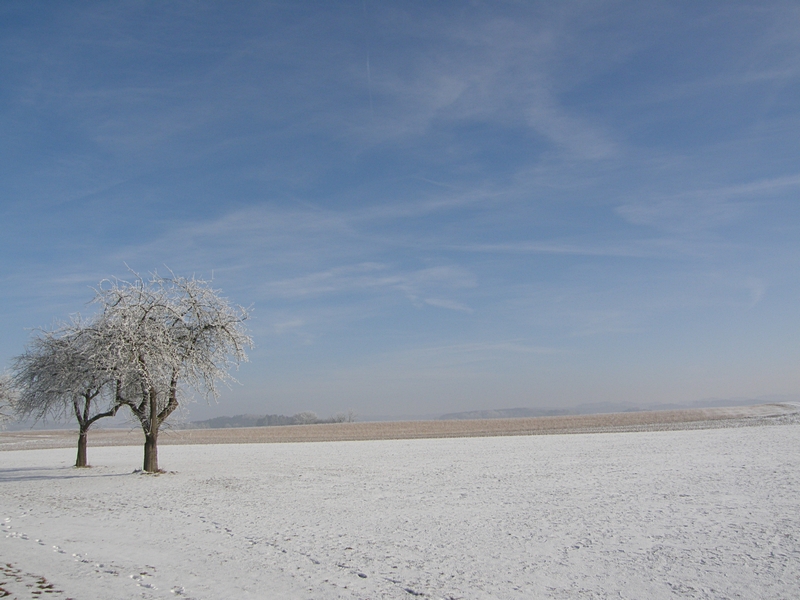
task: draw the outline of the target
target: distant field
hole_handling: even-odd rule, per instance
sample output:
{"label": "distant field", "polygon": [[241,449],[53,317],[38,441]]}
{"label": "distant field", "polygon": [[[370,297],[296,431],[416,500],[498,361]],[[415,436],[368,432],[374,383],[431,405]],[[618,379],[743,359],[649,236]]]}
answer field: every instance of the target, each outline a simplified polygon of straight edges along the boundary
{"label": "distant field", "polygon": [[[244,428],[163,430],[158,440],[161,445],[271,443],[436,438],[479,437],[584,433],[694,429],[747,426],[800,418],[800,406],[791,404],[767,404],[747,407],[713,408],[527,418],[345,423]],[[70,447],[76,443],[74,430],[30,430],[13,432],[0,432],[0,450],[14,450]],[[98,429],[90,431],[89,444],[94,447],[143,444],[143,434],[139,428],[126,429]]]}

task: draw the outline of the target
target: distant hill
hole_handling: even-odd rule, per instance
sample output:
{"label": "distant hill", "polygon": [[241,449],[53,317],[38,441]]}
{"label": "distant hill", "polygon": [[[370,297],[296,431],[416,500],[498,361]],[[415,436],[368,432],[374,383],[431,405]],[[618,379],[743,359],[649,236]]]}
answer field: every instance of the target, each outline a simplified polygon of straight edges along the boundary
{"label": "distant hill", "polygon": [[538,408],[517,408],[467,411],[444,414],[437,418],[444,420],[492,419],[505,418],[517,418],[598,414],[687,409],[692,408],[703,408],[745,406],[776,402],[797,402],[799,398],[795,395],[765,396],[757,398],[740,398],[726,399],[710,398],[687,403],[682,403],[651,405],[641,407],[627,403],[615,403],[611,402],[582,404],[568,409]]}
{"label": "distant hill", "polygon": [[510,409],[482,410],[461,412],[444,414],[439,417],[440,420],[458,420],[481,419],[512,418],[538,417],[547,416],[563,416],[576,413],[567,410],[559,409],[512,408]]}
{"label": "distant hill", "polygon": [[[581,404],[568,409],[552,408],[517,408],[476,410],[450,413],[439,415],[361,416],[358,421],[437,420],[459,420],[550,417],[577,415],[585,415],[699,408],[744,406],[776,402],[800,401],[800,396],[795,395],[789,396],[764,396],[757,398],[730,398],[726,399],[710,398],[682,404],[667,404],[639,406],[628,403],[618,403],[610,402]],[[185,424],[179,427],[190,429],[210,429],[296,425],[347,422],[355,421],[355,414],[351,412],[325,419],[319,418],[314,412],[306,411],[290,416],[274,414],[270,415],[248,415],[223,416],[201,421],[196,421]]]}

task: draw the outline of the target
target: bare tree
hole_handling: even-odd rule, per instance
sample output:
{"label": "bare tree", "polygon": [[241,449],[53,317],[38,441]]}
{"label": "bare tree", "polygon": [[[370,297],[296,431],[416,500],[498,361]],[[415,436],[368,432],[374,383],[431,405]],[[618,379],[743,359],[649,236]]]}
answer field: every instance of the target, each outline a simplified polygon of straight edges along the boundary
{"label": "bare tree", "polygon": [[73,412],[80,426],[75,467],[87,467],[87,441],[89,428],[99,419],[114,416],[120,406],[115,399],[115,373],[106,351],[109,336],[97,321],[83,323],[77,319],[54,330],[41,332],[32,340],[24,353],[14,359],[13,385],[19,392],[15,408],[18,416],[44,421],[47,417],[62,418]]}
{"label": "bare tree", "polygon": [[129,407],[140,423],[145,435],[143,471],[158,472],[157,442],[160,427],[183,402],[187,391],[197,391],[209,398],[217,398],[217,381],[234,381],[230,369],[247,360],[245,349],[253,345],[244,328],[248,313],[244,308],[232,305],[205,281],[172,275],[165,278],[154,273],[148,281],[137,275],[132,281],[108,280],[101,282],[95,301],[102,305],[101,328],[112,336],[106,350],[116,366],[116,401]]}
{"label": "bare tree", "polygon": [[330,420],[335,423],[350,423],[355,422],[356,418],[356,414],[353,410],[349,410],[345,413],[339,412],[333,417]]}

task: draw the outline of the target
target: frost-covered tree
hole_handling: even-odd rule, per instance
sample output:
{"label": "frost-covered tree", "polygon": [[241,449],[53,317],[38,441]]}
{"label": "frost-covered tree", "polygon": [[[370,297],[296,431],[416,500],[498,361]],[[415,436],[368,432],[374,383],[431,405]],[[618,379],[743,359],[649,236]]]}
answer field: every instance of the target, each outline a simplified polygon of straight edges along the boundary
{"label": "frost-covered tree", "polygon": [[4,426],[7,421],[11,419],[16,409],[16,392],[9,374],[5,373],[0,374],[0,427]]}
{"label": "frost-covered tree", "polygon": [[39,332],[32,340],[24,353],[14,359],[13,383],[18,393],[15,408],[19,417],[45,421],[48,417],[61,418],[72,412],[78,421],[79,432],[76,467],[87,467],[87,441],[89,428],[99,419],[114,416],[119,408],[114,387],[116,383],[114,365],[109,359],[107,348],[111,337],[98,320],[83,322],[77,319],[54,330]]}
{"label": "frost-covered tree", "polygon": [[292,417],[295,424],[304,425],[311,424],[315,424],[319,422],[317,414],[311,411],[304,411],[296,414]]}
{"label": "frost-covered tree", "polygon": [[232,305],[204,280],[174,276],[163,277],[154,273],[148,281],[137,275],[132,281],[108,280],[101,283],[95,301],[102,306],[101,320],[103,330],[110,332],[111,338],[107,345],[108,356],[114,361],[117,380],[115,386],[116,402],[128,406],[140,423],[145,435],[143,471],[158,472],[157,442],[160,427],[181,404],[188,391],[196,391],[208,397],[217,398],[217,382],[234,381],[229,370],[247,360],[245,349],[253,345],[243,326],[248,314],[244,308]]}

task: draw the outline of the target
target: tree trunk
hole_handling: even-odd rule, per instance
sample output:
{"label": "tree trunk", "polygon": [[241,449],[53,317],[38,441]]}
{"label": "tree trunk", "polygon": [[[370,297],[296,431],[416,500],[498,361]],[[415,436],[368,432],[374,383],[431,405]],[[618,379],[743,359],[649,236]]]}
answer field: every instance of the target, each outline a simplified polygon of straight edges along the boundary
{"label": "tree trunk", "polygon": [[87,467],[87,445],[88,431],[82,429],[79,434],[78,444],[77,455],[75,466],[78,467]]}
{"label": "tree trunk", "polygon": [[157,393],[155,387],[151,385],[148,394],[149,405],[148,409],[149,413],[148,425],[145,429],[145,437],[144,456],[143,471],[150,473],[158,473],[157,440],[160,423],[158,415]]}
{"label": "tree trunk", "polygon": [[143,472],[155,473],[159,471],[158,467],[157,444],[158,431],[150,433],[146,433],[145,438]]}

